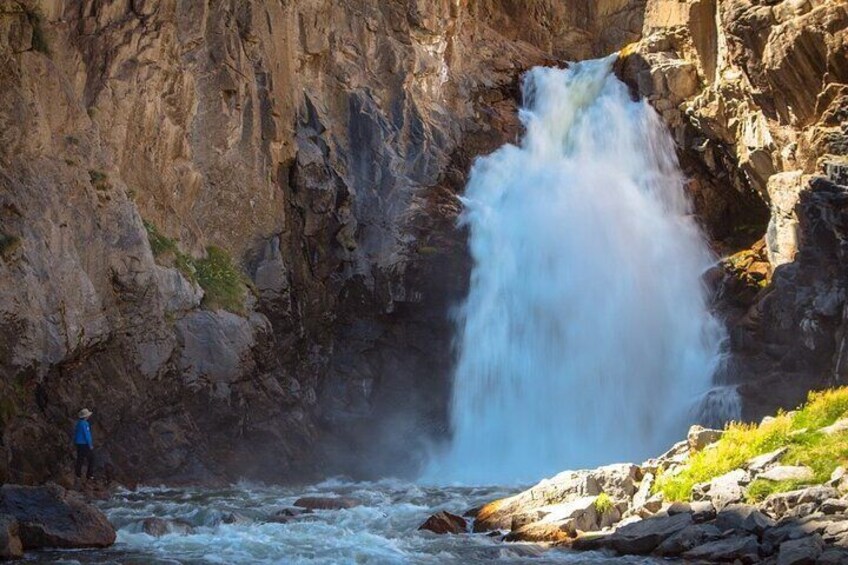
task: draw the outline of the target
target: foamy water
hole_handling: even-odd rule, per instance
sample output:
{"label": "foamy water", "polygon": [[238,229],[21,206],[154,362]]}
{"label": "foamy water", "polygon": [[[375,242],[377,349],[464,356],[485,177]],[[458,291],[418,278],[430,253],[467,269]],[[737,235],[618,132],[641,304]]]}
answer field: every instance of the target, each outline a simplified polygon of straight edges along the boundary
{"label": "foamy water", "polygon": [[[609,558],[596,553],[577,553],[560,550],[549,550],[534,544],[506,544],[484,534],[440,536],[416,530],[432,512],[444,509],[458,514],[509,492],[496,488],[430,488],[399,481],[386,480],[374,483],[354,483],[331,481],[301,489],[274,487],[241,486],[222,490],[188,489],[142,489],[137,492],[121,492],[114,499],[100,504],[118,530],[117,544],[106,550],[31,553],[30,557],[44,563],[199,564],[223,564],[246,563],[269,564],[416,564],[488,563],[648,564],[660,562],[649,558]],[[350,496],[362,501],[364,505],[350,509],[319,511],[285,524],[267,522],[267,518],[305,495]],[[151,516],[184,520],[194,527],[193,533],[154,537],[142,532],[142,521]],[[236,518],[235,524],[223,523]]]}
{"label": "foamy water", "polygon": [[475,162],[465,194],[462,222],[470,228],[470,249],[474,263],[469,293],[458,319],[459,360],[455,373],[451,412],[453,439],[446,453],[436,459],[426,475],[435,482],[453,480],[468,484],[497,484],[536,480],[568,468],[580,468],[621,461],[640,461],[664,450],[707,410],[707,418],[723,419],[699,404],[710,388],[724,332],[708,310],[702,274],[714,261],[693,218],[671,137],[647,102],[631,100],[626,87],[610,72],[614,58],[577,63],[567,69],[535,68],[526,74],[523,87],[525,102],[519,116],[527,131],[519,146],[509,144]]}

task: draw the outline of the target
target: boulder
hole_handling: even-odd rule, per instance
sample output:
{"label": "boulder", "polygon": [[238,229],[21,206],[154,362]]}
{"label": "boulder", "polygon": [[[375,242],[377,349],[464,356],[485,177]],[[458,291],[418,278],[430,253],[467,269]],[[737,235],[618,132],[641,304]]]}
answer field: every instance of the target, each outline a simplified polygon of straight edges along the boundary
{"label": "boulder", "polygon": [[802,505],[807,504],[816,507],[825,502],[826,500],[839,497],[838,491],[834,488],[829,486],[819,485],[782,493],[777,493],[769,496],[760,504],[760,508],[774,517],[780,517],[798,508]]}
{"label": "boulder", "polygon": [[294,506],[311,510],[335,510],[352,508],[363,504],[359,500],[349,497],[301,497],[294,502]]}
{"label": "boulder", "polygon": [[805,481],[814,479],[814,474],[813,470],[805,466],[775,466],[765,471],[758,475],[759,479],[777,482],[781,481],[794,480]]}
{"label": "boulder", "polygon": [[[596,496],[602,492],[595,471],[582,470],[578,471],[566,471],[551,478],[543,480],[536,485],[516,495],[491,502],[483,506],[479,511],[474,524],[474,532],[481,532],[499,529],[510,529],[514,515],[526,513],[534,509],[574,501],[585,497]],[[606,481],[612,488],[615,481],[611,476]],[[633,484],[633,493],[637,489]]]}
{"label": "boulder", "polygon": [[[655,474],[648,472],[643,477],[632,499],[631,504],[633,511],[637,511],[645,506],[651,498],[651,492],[655,479]],[[651,512],[656,512],[659,508],[655,508]]]}
{"label": "boulder", "polygon": [[750,474],[746,471],[739,468],[724,475],[715,478],[707,483],[702,483],[693,487],[693,498],[696,500],[707,500],[711,501],[714,507],[718,510],[729,504],[740,502],[745,498],[745,488],[750,482]]}
{"label": "boulder", "polygon": [[805,565],[815,563],[820,554],[822,553],[824,545],[821,536],[817,535],[813,535],[799,539],[786,541],[780,544],[777,562],[777,565]]}
{"label": "boulder", "polygon": [[682,557],[688,560],[701,560],[710,562],[733,561],[737,560],[746,564],[759,562],[759,544],[755,535],[735,536],[707,542],[685,552]]}
{"label": "boulder", "polygon": [[433,532],[437,534],[458,534],[467,532],[467,523],[465,519],[460,516],[444,511],[439,511],[428,518],[417,530],[424,530]]}
{"label": "boulder", "polygon": [[0,514],[0,560],[20,559],[23,555],[23,547],[19,535],[19,529],[18,522],[13,516]]}
{"label": "boulder", "polygon": [[170,534],[187,535],[194,532],[194,528],[189,522],[179,519],[165,519],[157,517],[150,517],[143,520],[141,526],[143,532],[154,537],[159,537]]}
{"label": "boulder", "polygon": [[524,526],[507,534],[503,541],[512,542],[554,543],[559,542],[563,542],[570,539],[569,534],[561,528],[558,524],[550,523],[535,522]]}
{"label": "boulder", "polygon": [[721,531],[732,530],[739,530],[760,535],[767,529],[776,526],[775,521],[758,510],[756,507],[744,504],[730,504],[721,510],[717,515],[714,524]]}
{"label": "boulder", "polygon": [[707,542],[715,540],[720,537],[721,531],[715,526],[711,524],[694,524],[681,530],[665,540],[654,551],[657,555],[666,556],[676,556],[681,554]]}
{"label": "boulder", "polygon": [[46,486],[35,487],[15,485],[5,485],[0,488],[0,514],[7,514],[13,516],[19,524],[20,539],[24,549],[35,549],[49,547],[74,548],[95,547],[107,547],[114,543],[116,535],[115,530],[101,511],[85,502],[80,496],[53,483]]}
{"label": "boulder", "polygon": [[706,447],[718,441],[723,434],[723,430],[705,428],[698,425],[693,425],[690,429],[687,435],[687,443],[691,452],[695,452],[703,450]]}
{"label": "boulder", "polygon": [[658,516],[645,519],[641,521],[618,528],[615,532],[606,538],[604,545],[624,554],[647,554],[651,552],[664,541],[685,528],[693,524],[691,515],[687,513],[670,516]]}

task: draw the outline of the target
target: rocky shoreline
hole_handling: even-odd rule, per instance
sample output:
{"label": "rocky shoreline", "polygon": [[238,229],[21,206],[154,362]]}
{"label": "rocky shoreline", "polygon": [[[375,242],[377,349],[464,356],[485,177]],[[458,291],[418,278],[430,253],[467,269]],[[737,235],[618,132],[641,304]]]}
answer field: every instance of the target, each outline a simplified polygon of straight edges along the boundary
{"label": "rocky shoreline", "polygon": [[[816,428],[791,430],[789,423],[803,424],[810,416],[798,417],[796,412],[765,418],[759,426],[736,427],[750,434],[769,434],[774,427],[786,431],[787,444],[747,459],[737,467],[691,487],[685,500],[664,500],[662,483],[688,472],[706,459],[697,455],[721,449],[722,436],[730,432],[693,426],[687,437],[660,456],[638,464],[615,464],[589,470],[565,471],[511,497],[496,500],[466,514],[470,520],[444,512],[435,513],[421,527],[438,533],[488,532],[507,542],[535,542],[568,549],[599,551],[613,555],[651,555],[664,558],[681,558],[689,562],[775,563],[780,565],[848,563],[848,474],[840,463],[821,484],[816,479],[818,472],[796,461],[798,445],[819,441],[838,446],[834,452],[844,454],[848,433],[848,419],[842,408],[840,413]],[[757,501],[755,491],[764,486],[772,493]],[[844,457],[837,454],[837,460],[844,465]]]}

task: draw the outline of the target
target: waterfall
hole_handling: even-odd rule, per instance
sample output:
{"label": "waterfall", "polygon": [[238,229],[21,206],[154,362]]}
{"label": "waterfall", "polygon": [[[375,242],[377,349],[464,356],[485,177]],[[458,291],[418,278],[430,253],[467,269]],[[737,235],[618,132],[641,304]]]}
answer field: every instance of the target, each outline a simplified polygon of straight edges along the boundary
{"label": "waterfall", "polygon": [[468,297],[457,313],[459,358],[454,377],[451,411],[453,437],[449,449],[430,466],[429,478],[475,484],[530,482],[564,469],[640,460],[658,454],[680,438],[702,411],[697,402],[709,392],[724,331],[709,312],[701,275],[714,261],[691,214],[672,140],[657,115],[645,101],[632,101],[625,85],[612,74],[613,57],[571,65],[568,69],[534,68],[524,76],[521,119],[526,131],[519,145],[508,144],[475,162],[465,194],[461,222],[469,228],[473,268]]}

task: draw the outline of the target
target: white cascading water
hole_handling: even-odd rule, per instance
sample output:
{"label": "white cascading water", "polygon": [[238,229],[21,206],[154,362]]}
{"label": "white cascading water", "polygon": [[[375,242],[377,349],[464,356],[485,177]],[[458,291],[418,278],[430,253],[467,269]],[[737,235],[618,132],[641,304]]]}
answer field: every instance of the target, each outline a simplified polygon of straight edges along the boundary
{"label": "white cascading water", "polygon": [[658,454],[680,438],[699,413],[699,403],[709,391],[724,331],[709,312],[702,274],[714,261],[693,218],[670,136],[648,103],[632,100],[626,88],[611,72],[614,57],[571,65],[568,69],[534,68],[524,77],[524,105],[519,116],[527,131],[520,145],[506,145],[475,163],[465,195],[462,222],[470,228],[470,250],[474,262],[469,294],[459,313],[459,356],[451,408],[453,437],[450,449],[428,469],[429,478],[472,484],[503,484],[535,480],[562,470],[625,461],[637,461]]}

